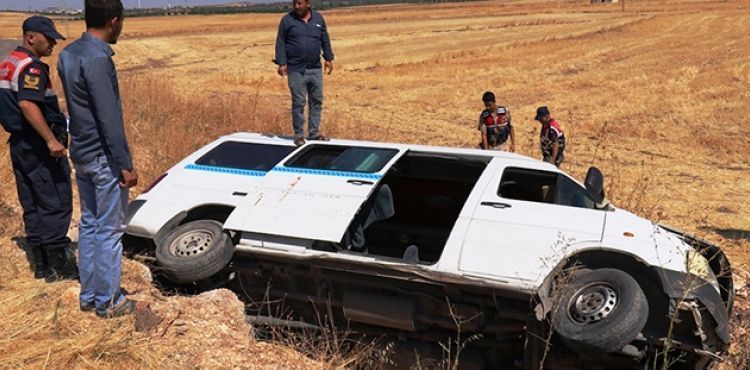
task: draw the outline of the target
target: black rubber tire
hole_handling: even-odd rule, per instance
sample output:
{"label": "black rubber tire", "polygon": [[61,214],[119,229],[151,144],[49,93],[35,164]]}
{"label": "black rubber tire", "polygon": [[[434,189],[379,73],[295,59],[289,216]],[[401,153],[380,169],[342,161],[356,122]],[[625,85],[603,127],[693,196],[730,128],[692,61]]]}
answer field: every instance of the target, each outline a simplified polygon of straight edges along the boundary
{"label": "black rubber tire", "polygon": [[211,220],[197,220],[179,226],[168,232],[161,244],[156,247],[156,260],[161,267],[166,278],[175,283],[187,283],[200,281],[209,278],[224,269],[230,261],[234,253],[235,248],[228,234],[224,233],[222,223]]}
{"label": "black rubber tire", "polygon": [[[647,299],[636,280],[628,274],[620,270],[614,269],[600,269],[576,273],[569,284],[562,289],[562,297],[554,313],[553,326],[558,335],[569,348],[578,353],[585,355],[617,352],[633,340],[644,327],[648,318],[649,311]],[[580,322],[572,317],[571,310],[580,294],[604,286],[616,292],[616,302],[609,312],[597,321],[585,322]]]}

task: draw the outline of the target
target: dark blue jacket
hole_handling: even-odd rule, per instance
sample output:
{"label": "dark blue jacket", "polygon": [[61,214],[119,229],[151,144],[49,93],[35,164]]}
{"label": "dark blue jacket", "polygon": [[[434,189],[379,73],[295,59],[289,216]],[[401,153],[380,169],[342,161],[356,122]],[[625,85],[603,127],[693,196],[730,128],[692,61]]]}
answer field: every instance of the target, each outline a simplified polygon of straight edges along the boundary
{"label": "dark blue jacket", "polygon": [[[64,132],[66,125],[65,118],[60,109],[57,98],[49,74],[49,66],[24,47],[20,46],[4,60],[0,62],[0,121],[5,129],[11,133],[10,142],[14,145],[20,145],[27,149],[47,148],[45,141],[28,122],[24,116],[20,107],[19,102],[23,100],[34,102],[38,105],[47,123],[55,134]],[[62,145],[67,143],[61,140]]]}
{"label": "dark blue jacket", "polygon": [[68,45],[60,54],[57,66],[65,93],[70,120],[70,129],[71,141],[70,156],[74,163],[90,163],[102,154],[106,156],[115,177],[119,177],[121,169],[131,170],[133,166],[128,143],[125,135],[121,102],[117,74],[112,57],[114,53],[108,44],[88,33],[84,33],[81,38]]}
{"label": "dark blue jacket", "polygon": [[323,58],[327,61],[333,61],[334,57],[331,47],[330,39],[324,19],[318,12],[311,10],[311,18],[307,23],[293,11],[287,14],[281,19],[277,35],[275,58],[274,62],[279,65],[287,65],[289,72],[302,72],[306,69],[321,69],[320,57],[322,49]]}

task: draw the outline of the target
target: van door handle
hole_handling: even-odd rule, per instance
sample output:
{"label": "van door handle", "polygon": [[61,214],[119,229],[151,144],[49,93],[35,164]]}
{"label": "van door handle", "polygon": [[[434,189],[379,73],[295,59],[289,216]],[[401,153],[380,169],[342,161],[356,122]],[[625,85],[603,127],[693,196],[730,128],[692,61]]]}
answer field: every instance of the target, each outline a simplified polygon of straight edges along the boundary
{"label": "van door handle", "polygon": [[510,208],[512,207],[510,204],[498,202],[494,202],[484,201],[485,202],[481,202],[480,205],[485,206],[487,206],[500,209]]}
{"label": "van door handle", "polygon": [[351,179],[353,180],[348,180],[347,183],[348,183],[360,186],[363,185],[373,185],[374,183],[374,182],[362,180],[355,180]]}

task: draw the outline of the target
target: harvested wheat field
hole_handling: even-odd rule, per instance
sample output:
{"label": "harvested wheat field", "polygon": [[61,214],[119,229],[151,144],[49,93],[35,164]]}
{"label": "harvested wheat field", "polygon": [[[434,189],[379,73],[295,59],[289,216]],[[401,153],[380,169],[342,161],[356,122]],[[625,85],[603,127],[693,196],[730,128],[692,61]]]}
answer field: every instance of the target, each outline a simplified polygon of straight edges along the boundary
{"label": "harvested wheat field", "polygon": [[[334,73],[326,78],[322,133],[332,137],[473,147],[480,141],[475,122],[482,109],[481,94],[491,89],[512,112],[520,153],[538,158],[538,123],[532,120],[537,106],[548,105],[569,138],[563,169],[581,179],[591,164],[604,171],[609,199],[617,206],[699,235],[723,247],[734,266],[738,298],[732,320],[733,343],[722,368],[741,369],[750,367],[750,299],[747,295],[750,282],[750,142],[747,137],[747,111],[750,106],[750,1],[626,1],[624,12],[620,4],[590,4],[586,1],[538,1],[534,0],[375,6],[324,11],[336,56]],[[124,286],[149,305],[141,314],[154,313],[163,320],[136,332],[134,317],[104,322],[76,310],[76,283],[46,284],[33,280],[22,251],[10,238],[23,235],[7,149],[0,150],[0,234],[0,367],[27,368],[161,367],[323,368],[348,364],[354,359],[327,349],[291,348],[253,341],[241,316],[241,304],[227,291],[209,292],[194,298],[163,296],[137,262],[126,262]],[[275,35],[281,13],[127,19],[123,36],[115,48],[128,134],[141,180],[133,196],[183,156],[220,135],[236,131],[291,132],[288,88],[273,64]],[[18,39],[23,14],[0,14],[0,39]],[[83,22],[58,20],[58,28],[72,41],[83,31]]]}

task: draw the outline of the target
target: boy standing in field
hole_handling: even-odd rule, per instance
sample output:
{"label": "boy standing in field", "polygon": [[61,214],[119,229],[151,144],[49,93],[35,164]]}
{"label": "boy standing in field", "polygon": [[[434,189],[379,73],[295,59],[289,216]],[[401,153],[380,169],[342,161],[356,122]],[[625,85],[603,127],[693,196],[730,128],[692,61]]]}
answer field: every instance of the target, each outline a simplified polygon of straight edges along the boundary
{"label": "boy standing in field", "polygon": [[330,75],[333,70],[333,55],[330,39],[324,19],[319,13],[311,9],[310,0],[293,0],[293,11],[288,13],[281,19],[277,36],[274,61],[278,66],[278,75],[288,77],[288,84],[292,97],[292,120],[295,139],[294,143],[298,146],[305,143],[303,125],[305,120],[304,113],[306,104],[309,98],[308,133],[308,140],[327,140],[319,131],[323,99],[323,80],[320,61],[321,51],[325,61],[324,65],[326,73]]}
{"label": "boy standing in field", "polygon": [[552,163],[559,168],[564,158],[565,139],[564,134],[560,126],[556,120],[552,118],[549,109],[545,105],[537,108],[535,119],[541,123],[540,138],[540,146],[544,162]]}
{"label": "boy standing in field", "polygon": [[[488,91],[483,94],[482,99],[485,108],[480,115],[478,124],[478,128],[481,133],[481,141],[480,145],[482,149],[506,151],[515,152],[515,135],[511,120],[510,112],[505,107],[497,106],[494,93]],[[510,146],[506,145],[509,138],[510,140]]]}
{"label": "boy standing in field", "polygon": [[125,212],[128,202],[128,189],[137,184],[138,176],[133,164],[127,139],[125,135],[121,103],[116,70],[112,57],[114,53],[109,44],[116,44],[123,27],[124,8],[120,0],[85,0],[85,21],[87,29],[80,38],[66,47],[60,54],[58,68],[64,89],[70,115],[71,157],[75,167],[81,207],[81,219],[79,227],[79,262],[81,289],[80,294],[80,309],[84,311],[95,311],[98,317],[109,318],[134,312],[135,304],[126,298],[124,291],[120,286],[122,259],[122,236],[125,230]]}

